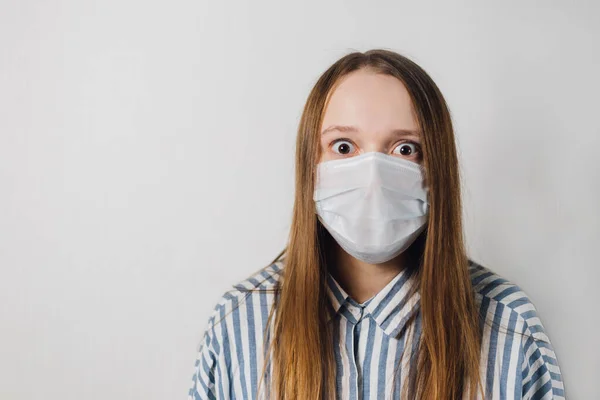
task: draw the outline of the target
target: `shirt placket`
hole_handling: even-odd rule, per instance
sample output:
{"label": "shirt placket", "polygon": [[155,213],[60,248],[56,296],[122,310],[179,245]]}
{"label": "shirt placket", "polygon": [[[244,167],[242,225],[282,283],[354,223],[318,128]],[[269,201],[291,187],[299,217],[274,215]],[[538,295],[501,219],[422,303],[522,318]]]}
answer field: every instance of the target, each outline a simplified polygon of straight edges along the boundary
{"label": "shirt placket", "polygon": [[359,343],[361,331],[361,324],[364,312],[364,308],[355,306],[351,304],[346,304],[353,320],[352,335],[352,352],[351,357],[349,357],[352,370],[352,374],[355,378],[351,384],[354,390],[350,392],[355,395],[351,397],[357,400],[362,398],[362,371],[360,367],[358,350],[359,352]]}

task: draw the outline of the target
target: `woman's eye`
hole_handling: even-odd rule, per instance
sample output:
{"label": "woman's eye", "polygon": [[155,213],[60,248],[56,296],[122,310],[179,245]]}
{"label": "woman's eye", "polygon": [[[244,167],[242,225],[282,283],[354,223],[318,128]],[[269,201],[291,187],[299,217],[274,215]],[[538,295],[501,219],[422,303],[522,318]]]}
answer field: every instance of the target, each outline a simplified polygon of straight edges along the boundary
{"label": "woman's eye", "polygon": [[346,155],[351,153],[354,152],[355,148],[354,147],[349,141],[345,140],[341,140],[334,142],[334,143],[332,147],[334,151],[335,152],[342,155]]}
{"label": "woman's eye", "polygon": [[399,154],[405,156],[411,156],[419,153],[419,149],[417,144],[413,143],[402,143],[395,148],[393,152],[395,154]]}

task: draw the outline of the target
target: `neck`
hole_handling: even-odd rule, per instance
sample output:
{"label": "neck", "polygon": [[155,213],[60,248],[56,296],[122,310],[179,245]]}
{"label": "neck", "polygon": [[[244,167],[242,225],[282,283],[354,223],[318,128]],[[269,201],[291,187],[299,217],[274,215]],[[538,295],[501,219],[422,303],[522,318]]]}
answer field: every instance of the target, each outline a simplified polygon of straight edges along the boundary
{"label": "neck", "polygon": [[347,253],[334,241],[332,241],[331,257],[333,262],[330,264],[329,271],[336,280],[349,295],[353,299],[361,304],[373,297],[387,285],[399,273],[406,267],[406,252],[402,253],[391,260],[384,263],[376,264],[370,264],[357,259]]}

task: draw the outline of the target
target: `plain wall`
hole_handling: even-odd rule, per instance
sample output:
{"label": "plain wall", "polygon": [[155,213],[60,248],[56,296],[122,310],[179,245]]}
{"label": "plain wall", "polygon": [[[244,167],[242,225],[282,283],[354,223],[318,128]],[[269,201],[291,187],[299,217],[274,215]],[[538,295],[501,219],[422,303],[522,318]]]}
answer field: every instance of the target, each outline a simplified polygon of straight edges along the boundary
{"label": "plain wall", "polygon": [[470,257],[524,288],[534,302],[555,348],[569,399],[595,399],[600,371],[598,291],[600,223],[599,110],[600,31],[598,2],[484,2],[318,1],[173,1],[0,0],[0,398],[9,400],[40,399],[184,399],[191,384],[196,349],[213,306],[225,289],[270,262],[286,244],[293,200],[295,134],[300,115],[310,88],[329,65],[349,51],[381,47],[398,51],[419,63],[437,82],[450,105],[457,134],[464,184],[464,215]]}

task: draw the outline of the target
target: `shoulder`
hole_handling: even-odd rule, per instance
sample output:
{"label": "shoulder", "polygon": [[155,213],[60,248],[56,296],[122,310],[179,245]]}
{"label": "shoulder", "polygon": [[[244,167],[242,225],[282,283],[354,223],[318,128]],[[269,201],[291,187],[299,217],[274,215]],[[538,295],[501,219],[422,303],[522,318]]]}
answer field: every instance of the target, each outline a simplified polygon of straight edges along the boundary
{"label": "shoulder", "polygon": [[502,313],[499,317],[504,320],[512,318],[516,319],[523,324],[523,329],[529,333],[536,339],[547,340],[543,327],[536,308],[534,304],[525,291],[517,284],[503,277],[488,267],[486,267],[470,259],[468,268],[477,304],[479,305],[483,312],[487,312],[493,309],[496,315]]}
{"label": "shoulder", "polygon": [[[516,284],[502,277],[490,269],[470,260],[469,265],[469,271],[473,288],[475,293],[475,299],[480,311],[480,315],[488,322],[493,322],[488,326],[494,331],[488,331],[488,342],[499,335],[506,339],[512,330],[520,336],[517,364],[519,388],[523,399],[543,398],[564,399],[564,386],[561,372],[553,346],[540,319],[536,308],[526,293]],[[513,340],[502,340],[505,345]]]}
{"label": "shoulder", "polygon": [[224,308],[227,309],[238,305],[249,297],[256,297],[263,293],[269,293],[274,291],[277,287],[283,271],[283,261],[277,261],[262,268],[241,280],[234,283],[231,288],[223,293],[218,300],[212,312],[218,311]]}
{"label": "shoulder", "polygon": [[[189,391],[188,399],[207,398],[225,398],[225,393],[229,393],[229,389],[222,385],[234,377],[240,377],[243,361],[239,360],[249,354],[255,354],[260,342],[255,342],[266,318],[265,313],[272,303],[273,294],[267,294],[274,291],[282,271],[281,261],[264,267],[242,280],[234,284],[232,288],[224,292],[215,303],[198,348],[197,353],[191,387]],[[236,353],[236,357],[231,356]]]}
{"label": "shoulder", "polygon": [[236,325],[248,323],[247,319],[254,319],[257,313],[264,314],[264,311],[269,309],[273,301],[274,294],[282,275],[283,267],[283,261],[278,261],[270,264],[249,275],[243,279],[233,283],[231,288],[221,293],[214,303],[209,319],[206,331],[210,333],[222,335],[227,329],[227,324],[234,324]]}

